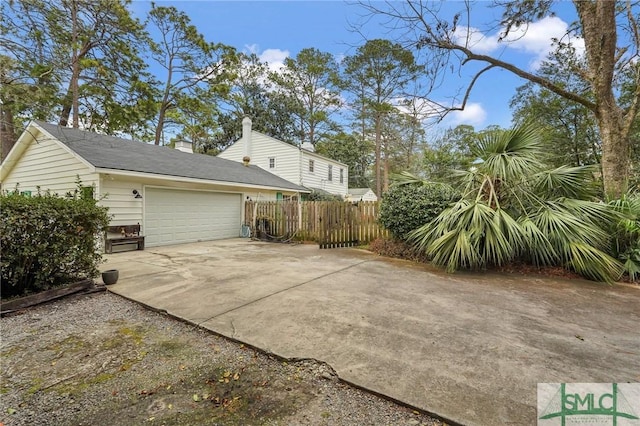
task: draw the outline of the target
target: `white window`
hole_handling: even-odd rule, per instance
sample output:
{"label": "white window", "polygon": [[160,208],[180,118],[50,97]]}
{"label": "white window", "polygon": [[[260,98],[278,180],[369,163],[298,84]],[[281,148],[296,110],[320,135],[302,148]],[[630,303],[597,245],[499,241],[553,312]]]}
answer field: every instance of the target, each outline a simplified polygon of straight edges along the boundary
{"label": "white window", "polygon": [[333,169],[332,165],[329,165],[328,168],[328,181],[332,181],[333,173],[332,174],[333,170]]}
{"label": "white window", "polygon": [[312,173],[314,172],[314,160],[311,160],[310,158],[309,163],[309,172]]}
{"label": "white window", "polygon": [[274,157],[269,157],[268,162],[269,160],[269,169],[275,169],[276,167],[276,158]]}
{"label": "white window", "polygon": [[340,168],[340,184],[343,184],[344,182],[344,169],[342,168]]}

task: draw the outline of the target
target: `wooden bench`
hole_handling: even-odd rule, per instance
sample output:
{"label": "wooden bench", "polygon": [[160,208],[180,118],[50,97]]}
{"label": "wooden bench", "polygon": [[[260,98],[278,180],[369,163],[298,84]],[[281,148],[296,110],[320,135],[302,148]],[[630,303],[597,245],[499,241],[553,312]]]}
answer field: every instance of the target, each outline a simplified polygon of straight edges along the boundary
{"label": "wooden bench", "polygon": [[106,229],[105,236],[105,253],[112,254],[113,246],[136,243],[137,245],[137,250],[144,250],[144,241],[145,237],[140,235],[141,227],[139,223],[135,225],[126,225],[110,226]]}

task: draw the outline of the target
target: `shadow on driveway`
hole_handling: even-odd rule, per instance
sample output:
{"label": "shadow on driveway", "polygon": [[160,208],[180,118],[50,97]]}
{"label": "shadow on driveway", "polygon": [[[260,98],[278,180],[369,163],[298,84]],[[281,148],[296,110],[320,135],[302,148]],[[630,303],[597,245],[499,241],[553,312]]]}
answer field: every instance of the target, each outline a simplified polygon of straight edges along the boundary
{"label": "shadow on driveway", "polygon": [[535,276],[480,274],[445,274],[420,264],[380,257],[360,249],[321,250],[315,245],[283,245],[235,239],[162,247],[110,255],[102,269],[120,269],[120,280],[108,289],[120,295],[285,358],[312,358],[329,363],[343,380],[422,409],[453,422],[472,425],[536,424],[536,383],[640,382],[640,288],[635,286],[609,285],[580,280],[551,279]]}

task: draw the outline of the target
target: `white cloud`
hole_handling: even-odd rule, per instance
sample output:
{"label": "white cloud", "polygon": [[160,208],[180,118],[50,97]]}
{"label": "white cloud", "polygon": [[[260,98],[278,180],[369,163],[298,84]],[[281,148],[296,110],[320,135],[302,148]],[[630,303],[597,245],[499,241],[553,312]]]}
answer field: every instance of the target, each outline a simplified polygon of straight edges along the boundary
{"label": "white cloud", "polygon": [[463,124],[470,125],[475,127],[483,125],[487,117],[487,113],[480,103],[469,102],[466,105],[464,110],[460,111],[453,111],[447,115],[445,122],[452,127]]}
{"label": "white cloud", "polygon": [[259,56],[260,60],[269,64],[269,68],[273,71],[278,70],[284,66],[284,60],[290,56],[290,52],[286,50],[274,49],[265,49]]}
{"label": "white cloud", "polygon": [[[565,38],[568,28],[568,24],[558,17],[546,17],[541,20],[515,29],[505,41],[509,42],[509,46],[518,50],[536,55],[535,59],[532,62],[532,68],[536,69],[553,49],[551,38],[567,41]],[[584,40],[580,38],[572,38],[571,42],[580,56],[584,51]]]}
{"label": "white cloud", "polygon": [[267,63],[271,71],[277,71],[281,69],[284,65],[285,59],[289,57],[291,53],[287,50],[275,49],[267,49],[261,52],[257,44],[253,44],[251,45],[245,45],[245,49],[249,53],[256,54],[261,62]]}
{"label": "white cloud", "polygon": [[452,36],[456,43],[467,46],[475,52],[483,54],[489,53],[499,48],[498,35],[484,35],[479,29],[471,27],[461,27],[456,29]]}
{"label": "white cloud", "polygon": [[[460,111],[451,111],[446,114],[439,126],[449,127],[453,127],[464,124],[476,127],[484,125],[487,117],[487,112],[480,103],[474,102],[467,102],[464,110]],[[409,108],[404,104],[405,99],[394,99],[392,102],[398,110],[406,114],[413,115],[417,113],[419,119],[425,123],[435,123],[438,118],[441,118],[446,109],[446,103],[439,103],[424,99],[415,99],[413,108]]]}
{"label": "white cloud", "polygon": [[[483,34],[478,28],[458,28],[453,36],[455,42],[468,45],[473,51],[482,54],[490,53],[502,48],[508,48],[534,55],[530,63],[530,68],[535,70],[553,49],[552,38],[559,39],[566,42],[566,36],[568,24],[558,17],[546,17],[538,21],[512,29],[506,39],[500,42],[500,35],[504,32],[504,28],[492,35]],[[574,37],[570,41],[580,56],[584,51],[584,39]]]}

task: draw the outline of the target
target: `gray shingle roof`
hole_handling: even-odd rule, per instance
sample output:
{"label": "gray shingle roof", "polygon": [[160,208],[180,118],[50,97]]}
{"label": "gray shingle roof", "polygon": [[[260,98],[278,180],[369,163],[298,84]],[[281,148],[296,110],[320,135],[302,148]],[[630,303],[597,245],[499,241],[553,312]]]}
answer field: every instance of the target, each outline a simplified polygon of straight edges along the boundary
{"label": "gray shingle roof", "polygon": [[347,191],[352,195],[361,196],[365,194],[372,189],[368,188],[351,188]]}
{"label": "gray shingle roof", "polygon": [[246,167],[241,163],[207,155],[185,153],[171,148],[148,144],[82,130],[63,127],[36,120],[35,123],[68,147],[78,155],[97,168],[147,173],[170,176],[263,186],[302,192],[309,192],[304,188],[274,175],[256,166]]}

